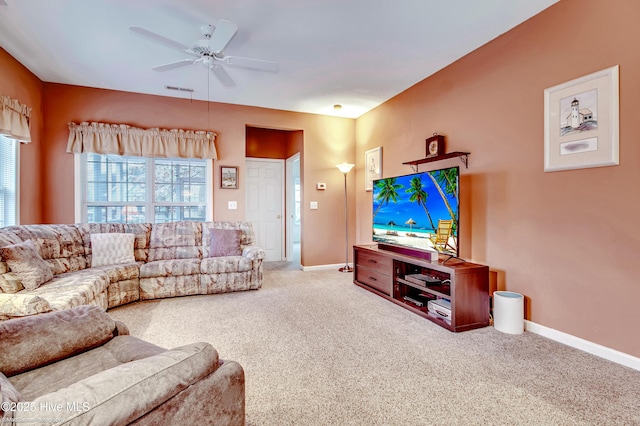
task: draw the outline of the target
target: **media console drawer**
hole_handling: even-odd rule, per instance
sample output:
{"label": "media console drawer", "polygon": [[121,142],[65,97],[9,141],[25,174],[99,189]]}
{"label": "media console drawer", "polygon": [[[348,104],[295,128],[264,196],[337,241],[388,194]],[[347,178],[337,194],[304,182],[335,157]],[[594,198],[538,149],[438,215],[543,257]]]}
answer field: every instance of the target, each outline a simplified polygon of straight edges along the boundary
{"label": "media console drawer", "polygon": [[356,280],[360,282],[376,289],[390,296],[392,291],[393,280],[391,276],[380,272],[375,270],[364,267],[360,267],[357,269]]}
{"label": "media console drawer", "polygon": [[392,275],[392,266],[393,260],[389,257],[385,256],[381,256],[375,253],[368,252],[363,250],[359,250],[355,252],[356,256],[355,263],[360,266],[375,270],[388,275]]}

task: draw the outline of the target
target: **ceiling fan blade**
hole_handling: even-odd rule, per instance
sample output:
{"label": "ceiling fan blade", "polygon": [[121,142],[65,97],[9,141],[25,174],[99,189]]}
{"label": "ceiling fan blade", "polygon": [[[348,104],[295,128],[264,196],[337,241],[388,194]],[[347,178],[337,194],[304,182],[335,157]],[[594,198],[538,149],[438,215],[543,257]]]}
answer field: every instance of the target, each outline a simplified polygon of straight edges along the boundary
{"label": "ceiling fan blade", "polygon": [[178,61],[158,66],[154,67],[152,67],[153,70],[158,71],[165,71],[193,64],[197,60],[188,59],[184,59],[179,61]]}
{"label": "ceiling fan blade", "polygon": [[220,80],[223,85],[231,87],[231,86],[235,86],[235,83],[221,65],[213,64],[209,67],[211,71],[219,80]]}
{"label": "ceiling fan blade", "polygon": [[227,45],[236,33],[238,29],[237,25],[230,21],[224,20],[220,20],[217,25],[211,38],[209,43],[211,51],[215,53],[220,53]]}
{"label": "ceiling fan blade", "polygon": [[224,56],[223,58],[215,58],[226,63],[227,65],[237,67],[247,68],[271,72],[278,72],[279,68],[279,64],[276,62],[265,60],[232,56]]}
{"label": "ceiling fan blade", "polygon": [[150,40],[168,47],[170,47],[184,52],[189,50],[188,46],[165,37],[140,27],[132,26],[128,28],[133,32],[137,34]]}

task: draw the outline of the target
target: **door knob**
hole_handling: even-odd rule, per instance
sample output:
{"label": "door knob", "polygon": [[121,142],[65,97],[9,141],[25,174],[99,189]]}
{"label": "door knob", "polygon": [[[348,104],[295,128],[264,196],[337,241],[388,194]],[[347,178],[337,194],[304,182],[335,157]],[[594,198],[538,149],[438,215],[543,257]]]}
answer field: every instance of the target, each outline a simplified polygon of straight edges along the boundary
{"label": "door knob", "polygon": [[281,217],[281,215],[277,215],[277,218],[280,219]]}

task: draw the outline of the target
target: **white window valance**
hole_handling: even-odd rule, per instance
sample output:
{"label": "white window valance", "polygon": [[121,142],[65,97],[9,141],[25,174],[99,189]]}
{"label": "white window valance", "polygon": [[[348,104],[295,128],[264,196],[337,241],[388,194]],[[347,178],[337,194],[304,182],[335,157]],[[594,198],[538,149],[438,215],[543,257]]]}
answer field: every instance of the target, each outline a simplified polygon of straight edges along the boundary
{"label": "white window valance", "polygon": [[175,129],[168,130],[155,128],[145,129],[133,127],[123,124],[114,124],[91,122],[83,122],[79,124],[69,123],[69,138],[66,152],[79,153],[89,152],[101,154],[110,154],[162,158],[190,158],[217,159],[217,153],[215,145],[216,134],[212,132]]}
{"label": "white window valance", "polygon": [[27,143],[31,142],[31,138],[29,126],[29,121],[31,113],[31,108],[19,103],[19,101],[4,95],[0,94],[0,133],[14,139],[16,139],[23,143]]}

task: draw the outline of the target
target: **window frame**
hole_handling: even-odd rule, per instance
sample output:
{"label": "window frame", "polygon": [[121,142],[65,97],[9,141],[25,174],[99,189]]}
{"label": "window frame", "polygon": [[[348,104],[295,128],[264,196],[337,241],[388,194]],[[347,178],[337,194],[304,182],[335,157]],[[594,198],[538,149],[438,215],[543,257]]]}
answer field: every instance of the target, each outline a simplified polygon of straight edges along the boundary
{"label": "window frame", "polygon": [[[74,215],[76,223],[87,223],[87,202],[85,198],[87,191],[87,179],[85,178],[87,173],[87,153],[76,153],[74,156]],[[154,197],[155,180],[154,169],[155,160],[186,160],[183,158],[163,158],[137,157],[145,160],[147,165],[146,182],[146,197],[145,201],[136,204],[143,204],[146,206],[145,219],[145,223],[155,223],[155,206],[189,206],[193,203],[179,203],[155,202]],[[206,194],[205,221],[213,221],[213,159],[204,159],[205,163],[205,188]],[[124,204],[121,202],[101,202],[100,205],[119,205]],[[96,154],[99,155],[112,155],[110,154]]]}
{"label": "window frame", "polygon": [[[19,225],[20,223],[20,141],[5,135],[0,134],[0,144],[10,143],[13,144],[13,162],[13,175],[14,180],[13,195],[13,210],[14,220],[10,223],[6,223],[5,212],[2,212],[2,222],[0,222],[0,227]],[[4,197],[4,188],[0,186],[0,196]]]}

